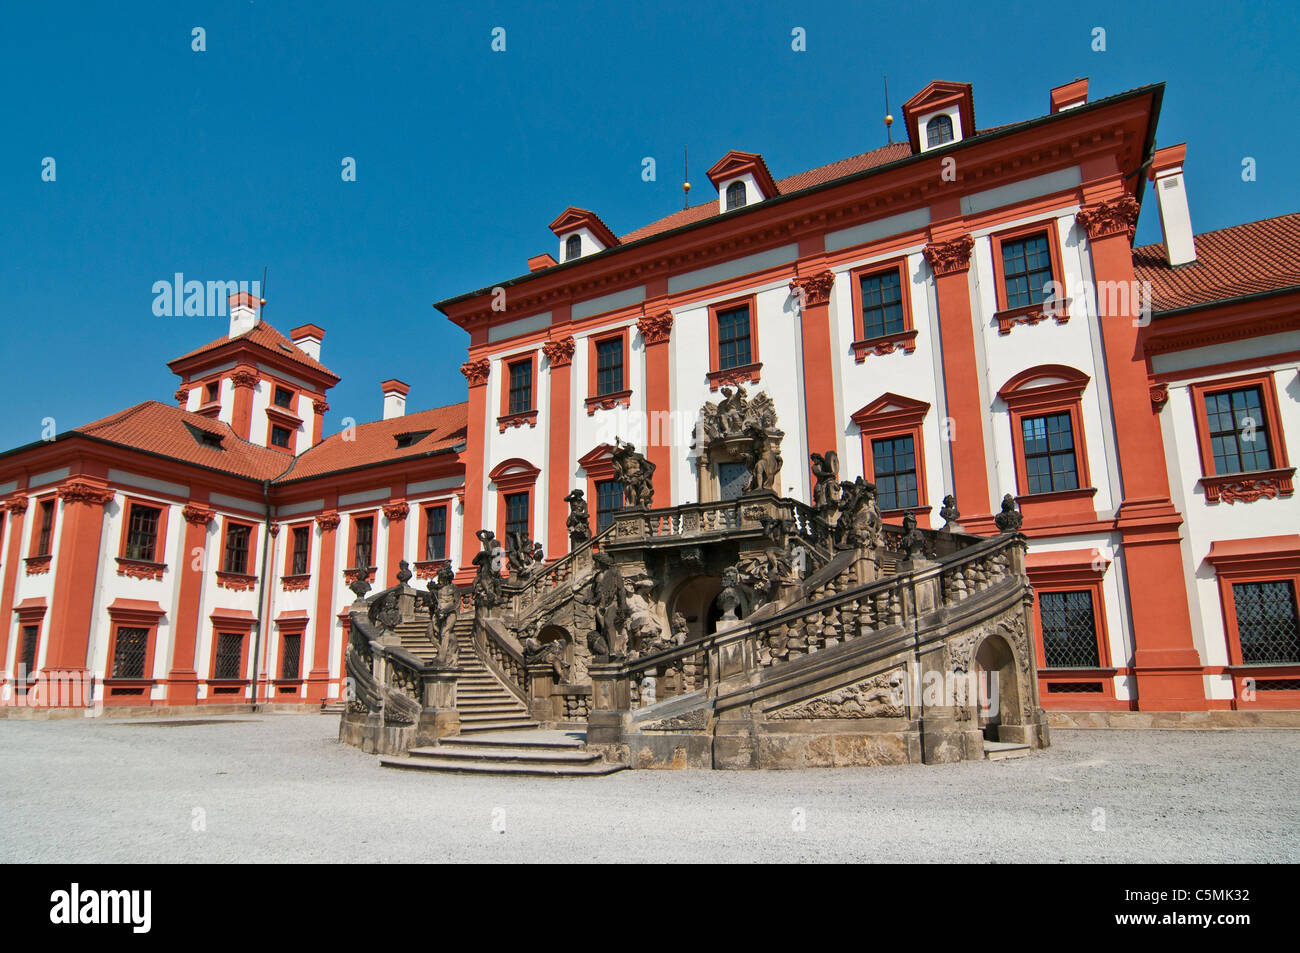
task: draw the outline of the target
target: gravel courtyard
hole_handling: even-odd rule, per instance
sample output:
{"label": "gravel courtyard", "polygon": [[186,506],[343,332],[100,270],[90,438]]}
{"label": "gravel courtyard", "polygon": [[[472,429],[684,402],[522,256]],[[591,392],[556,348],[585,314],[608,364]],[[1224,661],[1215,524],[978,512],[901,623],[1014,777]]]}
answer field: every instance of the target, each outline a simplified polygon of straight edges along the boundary
{"label": "gravel courtyard", "polygon": [[7,862],[691,861],[1004,862],[1020,861],[1296,862],[1300,854],[1300,731],[1053,731],[1053,748],[1026,759],[936,766],[787,772],[623,772],[601,779],[502,779],[383,770],[375,758],[336,743],[337,718],[318,715],[252,715],[190,719],[0,721],[0,860]]}

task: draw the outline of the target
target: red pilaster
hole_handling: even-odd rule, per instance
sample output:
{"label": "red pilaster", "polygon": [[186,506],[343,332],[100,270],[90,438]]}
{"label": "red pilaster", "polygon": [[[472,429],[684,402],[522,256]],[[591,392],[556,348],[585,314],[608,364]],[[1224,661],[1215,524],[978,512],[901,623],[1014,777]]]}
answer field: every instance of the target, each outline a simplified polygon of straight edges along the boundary
{"label": "red pilaster", "polygon": [[[1170,498],[1163,443],[1157,417],[1150,410],[1149,384],[1138,346],[1140,293],[1117,297],[1124,299],[1123,313],[1099,316],[1112,403],[1115,409],[1115,431],[1123,497],[1117,518],[1125,557],[1123,561],[1129,588],[1135,648],[1133,662],[1140,710],[1192,710],[1207,707],[1200,658],[1193,641],[1180,544],[1181,517]],[[1139,208],[1132,196],[1123,194],[1084,205],[1076,221],[1088,232],[1095,281],[1121,283],[1136,290],[1131,243]]]}
{"label": "red pilaster", "polygon": [[807,268],[811,273],[791,280],[790,289],[800,300],[802,365],[806,423],[809,453],[839,452],[830,330],[829,303],[834,280],[832,272],[802,263],[800,269]]}
{"label": "red pilaster", "polygon": [[485,449],[483,441],[487,426],[487,384],[490,368],[489,359],[483,358],[462,363],[461,371],[466,378],[468,387],[468,408],[466,446],[464,451],[465,481],[462,556],[462,564],[457,581],[462,582],[472,576],[474,569],[468,562],[482,548],[475,534],[483,527],[483,496],[485,492],[484,456]]}
{"label": "red pilaster", "polygon": [[171,666],[168,675],[167,702],[173,705],[196,704],[197,698],[196,647],[198,643],[201,594],[206,573],[205,559],[207,530],[214,517],[214,512],[202,503],[191,501],[181,510],[185,521],[184,543],[175,572],[179,583],[176,618],[173,627]]}
{"label": "red pilaster", "polygon": [[410,508],[408,503],[396,497],[399,490],[405,491],[405,484],[393,488],[394,498],[381,508],[388,521],[387,546],[387,575],[378,581],[378,588],[384,588],[395,584],[401,561],[405,558],[405,544],[406,522]]}
{"label": "red pilaster", "polygon": [[13,627],[13,600],[17,577],[17,569],[21,559],[21,542],[28,502],[25,486],[21,486],[14,495],[2,506],[7,515],[9,542],[4,558],[3,591],[0,595],[0,686],[7,680],[7,672],[3,667],[8,655],[8,640]]}
{"label": "red pilaster", "polygon": [[252,405],[254,390],[258,381],[258,375],[253,367],[246,365],[240,365],[234,371],[231,378],[234,392],[234,402],[231,426],[237,435],[246,440],[251,440]]}
{"label": "red pilaster", "polygon": [[[655,466],[653,481],[657,506],[669,506],[672,501],[672,465],[675,455],[672,442],[677,432],[670,419],[671,401],[669,379],[669,345],[674,318],[671,310],[644,315],[637,324],[645,346],[645,403],[646,413],[647,457]],[[687,448],[678,448],[683,455]]]}
{"label": "red pilaster", "polygon": [[549,364],[548,455],[546,492],[548,537],[545,551],[554,559],[569,551],[569,542],[566,526],[567,506],[564,500],[569,491],[569,460],[571,452],[571,440],[572,360],[575,348],[574,338],[570,334],[549,341],[542,346],[542,352]]}
{"label": "red pilaster", "polygon": [[317,601],[313,624],[313,665],[308,677],[307,697],[309,702],[320,702],[326,699],[329,680],[330,645],[333,628],[336,622],[334,604],[336,531],[340,522],[340,515],[332,508],[336,503],[336,498],[325,500],[329,508],[315,519],[320,529],[320,549],[317,573]]}
{"label": "red pilaster", "polygon": [[86,671],[94,600],[93,596],[104,517],[104,506],[113,498],[113,492],[101,477],[79,474],[59,486],[58,495],[63,504],[59,518],[61,523],[56,561],[57,570],[51,598],[49,641],[44,670],[65,673]]}
{"label": "red pilaster", "polygon": [[981,404],[976,359],[976,346],[968,274],[974,241],[969,234],[961,234],[946,240],[937,240],[932,233],[932,241],[924,247],[924,254],[934,270],[943,360],[946,414],[953,421],[949,431],[955,495],[971,517],[988,513],[991,497],[988,483],[984,433],[985,408]]}

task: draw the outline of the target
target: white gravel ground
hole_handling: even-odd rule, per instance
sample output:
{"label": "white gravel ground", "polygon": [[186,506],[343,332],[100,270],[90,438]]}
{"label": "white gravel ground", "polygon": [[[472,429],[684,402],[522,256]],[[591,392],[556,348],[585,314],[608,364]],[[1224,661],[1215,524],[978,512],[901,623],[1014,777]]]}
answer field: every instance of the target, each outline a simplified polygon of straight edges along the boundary
{"label": "white gravel ground", "polygon": [[1297,862],[1300,851],[1300,731],[1054,731],[1054,746],[1027,759],[937,766],[785,772],[622,772],[602,779],[504,779],[383,770],[375,758],[336,743],[337,718],[319,715],[271,715],[183,720],[1,721],[0,733],[0,862],[694,861],[1057,862]]}

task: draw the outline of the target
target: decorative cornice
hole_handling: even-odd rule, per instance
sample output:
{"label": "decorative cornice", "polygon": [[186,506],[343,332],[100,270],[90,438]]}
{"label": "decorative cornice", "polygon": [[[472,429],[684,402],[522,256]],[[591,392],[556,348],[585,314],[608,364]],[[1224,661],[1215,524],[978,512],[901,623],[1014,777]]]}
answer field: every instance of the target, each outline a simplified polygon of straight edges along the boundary
{"label": "decorative cornice", "polygon": [[723,370],[708,371],[707,377],[711,391],[717,391],[724,386],[737,386],[744,383],[759,382],[762,365],[760,362]]}
{"label": "decorative cornice", "polygon": [[60,486],[57,492],[58,497],[66,504],[79,503],[90,505],[103,506],[112,500],[114,495],[113,491],[105,486],[78,479],[73,479]]}
{"label": "decorative cornice", "polygon": [[542,352],[551,367],[567,366],[571,364],[575,348],[575,342],[573,336],[568,336],[550,341],[542,345]]}
{"label": "decorative cornice", "polygon": [[588,416],[593,416],[597,409],[610,410],[620,406],[630,408],[631,390],[627,390],[603,395],[587,397],[585,401]]}
{"label": "decorative cornice", "polygon": [[343,570],[345,581],[349,584],[353,583],[364,577],[365,581],[369,582],[373,581],[376,567],[363,568],[358,567]]}
{"label": "decorative cornice", "polygon": [[4,509],[13,514],[20,515],[26,512],[29,502],[26,495],[16,495],[4,503]]}
{"label": "decorative cornice", "polygon": [[1152,384],[1149,389],[1150,401],[1154,412],[1160,412],[1169,399],[1168,384]]}
{"label": "decorative cornice", "polygon": [[143,560],[130,559],[122,557],[117,557],[117,575],[127,577],[142,579],[161,580],[167,566],[163,563]]}
{"label": "decorative cornice", "polygon": [[214,518],[215,514],[211,509],[194,503],[187,503],[182,509],[183,518],[189,523],[199,525],[205,525],[211,522]]}
{"label": "decorative cornice", "polygon": [[409,514],[410,507],[408,503],[404,501],[397,501],[382,505],[382,511],[385,517],[391,522],[397,522],[405,520]]}
{"label": "decorative cornice", "polygon": [[789,284],[790,290],[801,301],[801,307],[825,305],[829,302],[830,294],[834,284],[835,276],[831,271],[826,270],[811,276],[793,278]]}
{"label": "decorative cornice", "polygon": [[488,359],[484,358],[475,361],[467,361],[460,366],[461,373],[465,376],[469,387],[481,386],[486,384],[490,373],[490,363]]}
{"label": "decorative cornice", "polygon": [[25,559],[25,570],[27,575],[34,575],[48,573],[51,567],[52,555],[42,555],[29,557]]}
{"label": "decorative cornice", "polygon": [[340,525],[340,517],[337,511],[328,511],[322,513],[316,517],[316,523],[324,531],[333,531]]}
{"label": "decorative cornice", "polygon": [[1231,504],[1238,502],[1254,502],[1262,498],[1288,497],[1294,494],[1293,481],[1295,468],[1285,468],[1246,474],[1230,474],[1202,477],[1200,481],[1207,503],[1225,502]]}
{"label": "decorative cornice", "polygon": [[999,335],[1008,335],[1017,324],[1036,325],[1050,317],[1059,325],[1067,324],[1070,316],[1068,308],[1072,300],[1068,298],[1046,300],[1038,303],[998,312],[995,316]]}
{"label": "decorative cornice", "polygon": [[516,413],[503,415],[497,418],[500,433],[504,433],[507,428],[517,428],[526,425],[532,428],[536,427],[539,412],[535,409]]}
{"label": "decorative cornice", "polygon": [[674,320],[674,316],[671,309],[654,315],[645,315],[637,321],[637,327],[645,343],[651,345],[667,343],[670,339]]}
{"label": "decorative cornice", "polygon": [[306,574],[281,576],[281,585],[283,591],[304,591],[310,587],[311,574]]}
{"label": "decorative cornice", "polygon": [[256,387],[259,378],[255,371],[249,368],[240,366],[236,369],[231,376],[231,380],[234,387],[239,388],[252,388]]}
{"label": "decorative cornice", "polygon": [[257,576],[251,574],[216,571],[217,586],[234,591],[252,591],[257,583]]}
{"label": "decorative cornice", "polygon": [[916,350],[916,339],[918,332],[914,328],[865,340],[852,342],[856,363],[862,363],[869,354],[880,355],[889,354],[901,349],[904,353],[911,354]]}
{"label": "decorative cornice", "polygon": [[436,578],[439,569],[444,565],[449,565],[449,560],[445,558],[443,559],[419,561],[412,564],[417,578],[426,579]]}
{"label": "decorative cornice", "polygon": [[313,409],[318,415],[322,415],[329,410],[329,403],[323,398],[315,398],[312,402]]}
{"label": "decorative cornice", "polygon": [[941,276],[963,273],[969,270],[971,253],[974,246],[974,240],[969,233],[952,240],[941,242],[931,242],[924,247],[923,253],[936,275]]}
{"label": "decorative cornice", "polygon": [[1131,241],[1134,235],[1140,206],[1132,196],[1124,195],[1115,199],[1099,202],[1082,207],[1076,216],[1076,222],[1085,229],[1090,240],[1094,240],[1111,235],[1125,234]]}

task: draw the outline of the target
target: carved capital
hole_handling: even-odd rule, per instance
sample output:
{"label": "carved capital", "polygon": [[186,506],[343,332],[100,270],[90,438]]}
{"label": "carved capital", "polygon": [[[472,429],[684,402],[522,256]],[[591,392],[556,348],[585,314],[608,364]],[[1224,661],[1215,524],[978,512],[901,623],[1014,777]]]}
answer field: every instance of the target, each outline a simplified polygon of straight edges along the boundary
{"label": "carved capital", "polygon": [[1167,402],[1169,398],[1168,384],[1152,384],[1149,389],[1149,395],[1153,411],[1159,412]]}
{"label": "carved capital", "polygon": [[252,368],[241,366],[234,371],[231,377],[232,383],[235,388],[255,388],[258,382],[258,375]]}
{"label": "carved capital", "polygon": [[937,276],[942,276],[967,272],[969,268],[971,253],[975,242],[971,235],[966,234],[952,240],[943,242],[931,242],[924,247],[923,253]]}
{"label": "carved capital", "polygon": [[179,387],[174,394],[174,398],[182,409],[184,408],[188,400],[189,392],[189,388],[185,387]]}
{"label": "carved capital", "polygon": [[79,503],[90,505],[103,506],[112,500],[114,494],[112,490],[104,486],[79,479],[72,479],[58,488],[58,496],[66,504]]}
{"label": "carved capital", "polygon": [[1085,229],[1090,240],[1094,240],[1111,235],[1124,234],[1131,240],[1134,234],[1140,206],[1131,196],[1125,195],[1115,199],[1084,206],[1077,214],[1076,222]]}
{"label": "carved capital", "polygon": [[329,410],[329,404],[324,398],[313,399],[312,405],[314,410],[318,415],[322,415]]}
{"label": "carved capital", "polygon": [[335,510],[322,513],[316,517],[316,523],[324,531],[334,531],[339,525],[341,520],[339,515]]}
{"label": "carved capital", "polygon": [[567,366],[571,364],[575,348],[575,343],[572,335],[554,340],[549,341],[542,345],[542,352],[552,367]]}
{"label": "carved capital", "polygon": [[824,305],[828,303],[834,282],[834,274],[827,270],[814,275],[794,278],[789,285],[791,292],[801,301],[801,307]]}
{"label": "carved capital", "polygon": [[188,502],[182,509],[182,514],[186,522],[197,525],[206,525],[212,521],[215,515],[213,511],[206,507]]}
{"label": "carved capital", "polygon": [[470,387],[482,386],[486,384],[490,370],[490,363],[488,359],[484,358],[476,361],[469,361],[462,364],[460,369]]}
{"label": "carved capital", "polygon": [[279,532],[280,534],[281,524],[277,523],[272,523],[270,527],[270,535],[274,538],[278,538]]}
{"label": "carved capital", "polygon": [[405,520],[408,516],[410,507],[405,501],[397,501],[383,505],[382,510],[385,517],[391,522],[396,522]]}
{"label": "carved capital", "polygon": [[27,496],[23,495],[19,495],[11,498],[4,504],[4,509],[13,514],[17,515],[21,515],[26,512],[29,504]]}
{"label": "carved capital", "polygon": [[670,338],[674,320],[673,314],[670,310],[654,315],[645,315],[637,322],[637,327],[647,345],[667,343]]}

